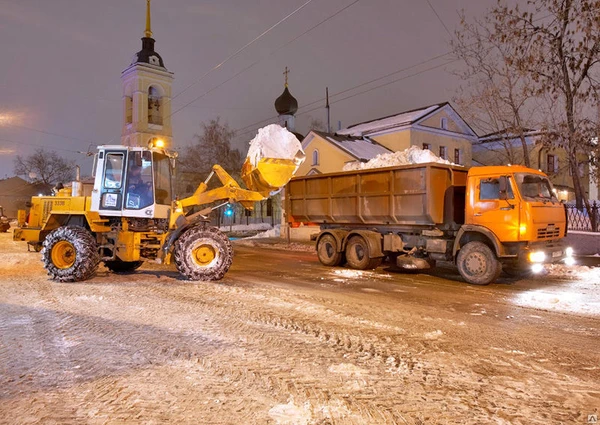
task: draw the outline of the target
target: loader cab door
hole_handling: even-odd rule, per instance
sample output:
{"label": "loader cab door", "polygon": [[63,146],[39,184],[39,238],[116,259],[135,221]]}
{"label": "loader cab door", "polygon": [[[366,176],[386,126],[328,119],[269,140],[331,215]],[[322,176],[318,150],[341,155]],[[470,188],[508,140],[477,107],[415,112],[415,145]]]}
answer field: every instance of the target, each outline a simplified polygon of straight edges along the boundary
{"label": "loader cab door", "polygon": [[99,159],[103,165],[100,191],[99,210],[116,211],[121,211],[123,205],[124,187],[125,168],[127,151],[109,151],[107,152],[101,152],[100,155],[105,157]]}
{"label": "loader cab door", "polygon": [[[154,185],[152,161],[152,151],[130,151],[127,167],[127,171],[125,197],[125,203],[124,210],[133,212],[141,210],[151,206],[154,202]],[[128,213],[124,215],[132,215]]]}

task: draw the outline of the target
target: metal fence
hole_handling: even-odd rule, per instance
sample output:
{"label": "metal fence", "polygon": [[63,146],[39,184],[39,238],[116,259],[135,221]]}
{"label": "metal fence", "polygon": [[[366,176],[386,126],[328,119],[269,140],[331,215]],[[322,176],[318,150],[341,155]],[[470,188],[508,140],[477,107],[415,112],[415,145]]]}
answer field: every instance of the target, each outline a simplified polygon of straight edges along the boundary
{"label": "metal fence", "polygon": [[583,210],[578,210],[575,205],[566,204],[567,211],[568,227],[569,230],[596,232],[600,232],[600,203],[595,201],[591,204],[589,212],[584,206]]}

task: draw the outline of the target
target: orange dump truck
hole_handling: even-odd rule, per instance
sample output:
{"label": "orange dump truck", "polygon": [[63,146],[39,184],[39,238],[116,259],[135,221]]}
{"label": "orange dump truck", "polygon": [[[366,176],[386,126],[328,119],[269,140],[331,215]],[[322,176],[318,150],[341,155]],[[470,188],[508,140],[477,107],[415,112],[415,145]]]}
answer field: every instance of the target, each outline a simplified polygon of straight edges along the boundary
{"label": "orange dump truck", "polygon": [[463,167],[437,163],[429,163],[297,177],[289,182],[286,189],[286,210],[288,223],[311,222],[320,224],[316,247],[319,259],[326,266],[346,265],[356,269],[373,269],[380,265],[386,256],[398,266],[407,269],[422,269],[434,266],[437,260],[454,262],[463,278],[471,284],[485,285],[495,281],[503,270],[509,275],[519,275],[543,269],[544,263],[572,260],[572,250],[564,245],[567,224],[564,205],[559,202],[546,175],[540,171],[520,166],[497,166],[475,167],[468,170]]}

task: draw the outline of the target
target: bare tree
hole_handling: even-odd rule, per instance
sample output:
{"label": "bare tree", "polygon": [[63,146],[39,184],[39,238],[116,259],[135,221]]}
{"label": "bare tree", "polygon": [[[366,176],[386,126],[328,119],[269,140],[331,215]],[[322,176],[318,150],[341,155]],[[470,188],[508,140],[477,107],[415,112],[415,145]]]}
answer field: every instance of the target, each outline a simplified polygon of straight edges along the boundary
{"label": "bare tree", "polygon": [[545,115],[543,128],[547,134],[546,143],[551,146],[562,148],[566,151],[578,208],[589,205],[581,179],[581,157],[590,158],[593,147],[591,141],[597,131],[596,113],[598,82],[595,78],[600,58],[600,0],[529,0],[526,5],[526,10],[521,11],[519,6],[511,7],[499,3],[492,11],[497,27],[502,29],[502,40],[513,45],[515,49],[516,65],[521,74],[531,77],[529,92],[543,98],[549,99],[552,105],[546,109],[553,112]]}
{"label": "bare tree", "polygon": [[220,118],[210,120],[209,124],[201,123],[202,133],[194,136],[196,142],[190,146],[186,147],[179,159],[180,170],[193,180],[193,186],[205,179],[210,172],[214,164],[219,164],[229,173],[235,178],[239,180],[240,173],[244,158],[239,150],[231,148],[231,141],[235,134],[227,124],[220,124]]}
{"label": "bare tree", "polygon": [[24,158],[19,155],[14,159],[14,173],[18,176],[26,176],[36,182],[51,185],[59,183],[66,183],[72,180],[75,176],[75,161],[70,161],[63,158],[54,151],[48,152],[42,148],[38,148],[33,155]]}
{"label": "bare tree", "polygon": [[[491,14],[482,19],[469,23],[462,12],[461,17],[461,27],[452,43],[454,55],[465,65],[455,72],[466,84],[459,91],[458,96],[454,99],[458,108],[468,121],[481,132],[498,134],[500,144],[505,151],[508,159],[511,163],[523,163],[530,168],[529,148],[526,138],[526,134],[532,126],[533,100],[534,96],[528,89],[531,77],[525,73],[518,72],[519,55],[523,55],[515,44],[504,36],[505,29],[502,23]],[[515,150],[511,141],[516,138],[521,141],[522,157]],[[503,141],[502,136],[507,137]]]}

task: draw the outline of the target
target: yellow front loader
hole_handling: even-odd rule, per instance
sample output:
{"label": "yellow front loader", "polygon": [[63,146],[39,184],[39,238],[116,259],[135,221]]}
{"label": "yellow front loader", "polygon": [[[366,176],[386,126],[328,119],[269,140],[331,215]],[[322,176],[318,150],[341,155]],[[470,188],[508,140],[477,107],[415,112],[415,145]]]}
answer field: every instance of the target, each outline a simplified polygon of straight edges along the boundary
{"label": "yellow front loader", "polygon": [[[255,202],[264,200],[288,182],[304,159],[304,153],[298,140],[280,126],[268,133],[282,136],[262,142],[246,160],[242,169],[243,188],[219,165],[213,166],[212,172],[190,197],[178,200],[173,191],[173,174],[176,155],[156,145],[156,140],[151,141],[148,147],[129,147],[117,145],[99,146],[94,162],[93,183],[81,183],[79,175],[70,187],[59,190],[55,196],[33,197],[28,214],[21,210],[12,239],[26,242],[37,251],[41,251],[45,268],[52,279],[60,281],[81,281],[93,277],[101,261],[112,272],[130,272],[140,267],[144,260],[164,264],[175,263],[178,270],[185,278],[192,280],[219,280],[226,274],[232,262],[233,252],[229,238],[217,228],[210,226],[208,217],[211,211],[225,203],[239,202],[250,210]],[[208,183],[216,175],[221,185],[209,190]],[[221,201],[221,205],[209,206]]]}

